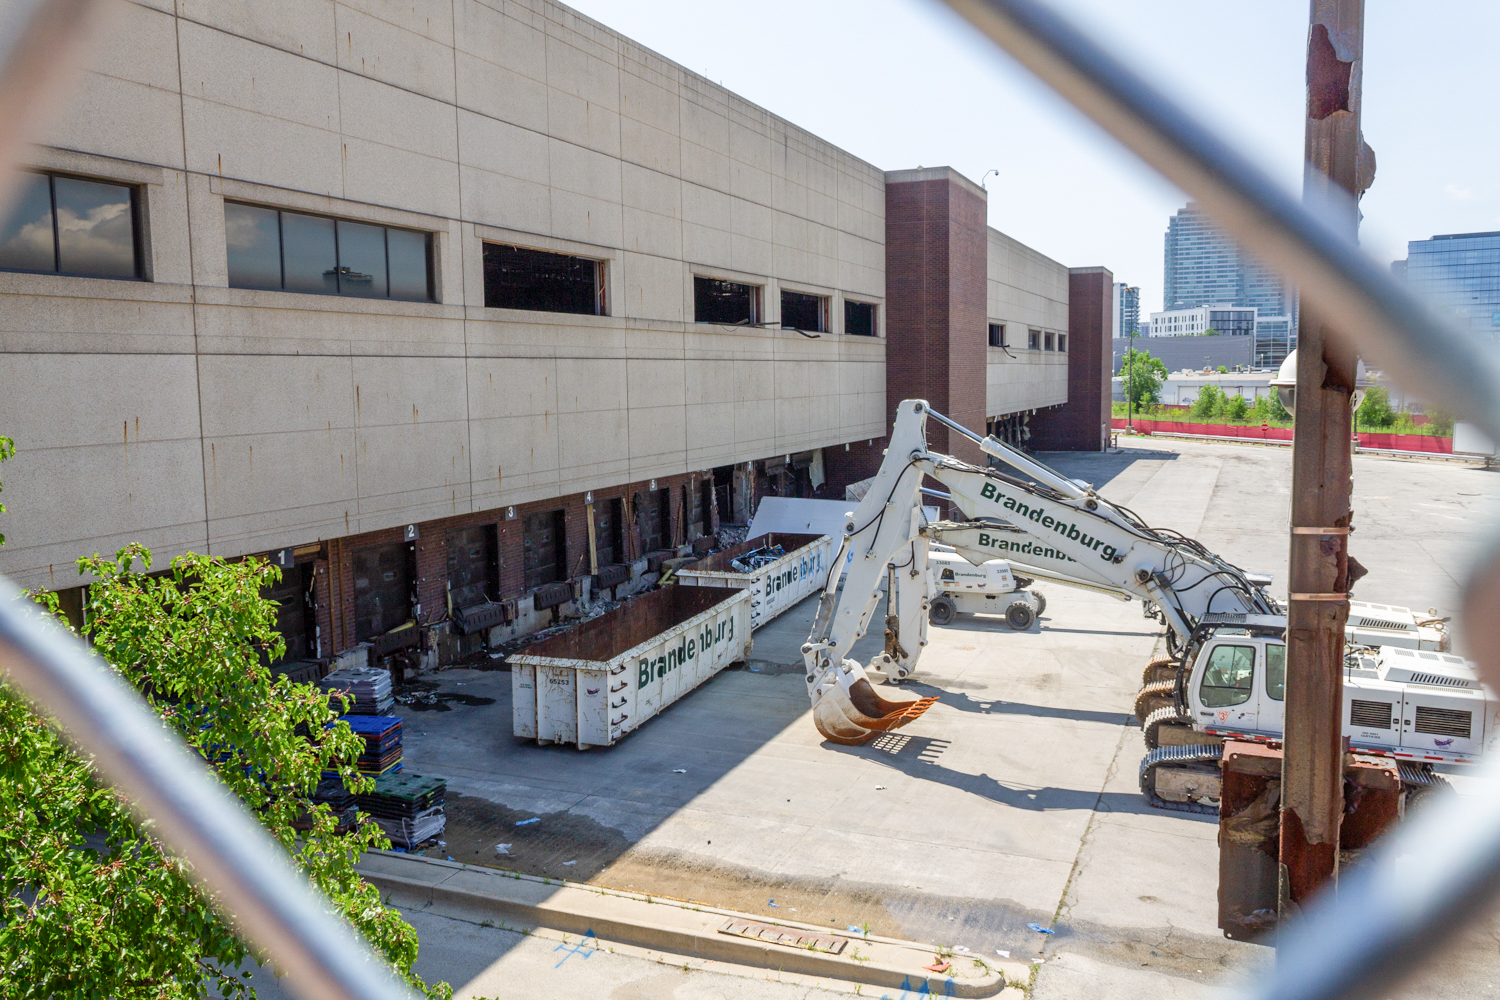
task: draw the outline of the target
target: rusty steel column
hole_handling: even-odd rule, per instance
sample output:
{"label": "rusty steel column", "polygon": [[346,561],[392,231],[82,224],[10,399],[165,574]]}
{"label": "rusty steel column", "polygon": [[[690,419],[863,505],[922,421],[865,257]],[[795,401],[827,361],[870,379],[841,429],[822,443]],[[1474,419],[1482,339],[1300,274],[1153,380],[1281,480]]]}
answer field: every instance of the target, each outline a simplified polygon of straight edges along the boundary
{"label": "rusty steel column", "polygon": [[[1279,852],[1281,909],[1301,904],[1320,887],[1336,878],[1343,802],[1342,677],[1344,634],[1350,585],[1363,571],[1347,557],[1351,524],[1352,426],[1357,360],[1350,341],[1324,325],[1313,309],[1300,312],[1292,479],[1285,743]],[[1357,199],[1373,178],[1374,160],[1359,131],[1364,0],[1312,0],[1308,40],[1305,199],[1318,202],[1354,236],[1358,225]]]}

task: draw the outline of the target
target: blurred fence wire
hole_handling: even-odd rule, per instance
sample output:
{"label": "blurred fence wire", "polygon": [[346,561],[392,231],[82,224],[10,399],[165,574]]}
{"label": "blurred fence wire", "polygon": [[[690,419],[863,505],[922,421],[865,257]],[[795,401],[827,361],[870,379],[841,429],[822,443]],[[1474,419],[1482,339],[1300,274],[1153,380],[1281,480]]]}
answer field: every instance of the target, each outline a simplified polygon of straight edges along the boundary
{"label": "blurred fence wire", "polygon": [[[1310,207],[1285,193],[1230,143],[1185,112],[1079,30],[1037,0],[945,0],[956,12],[1161,174],[1196,199],[1219,225],[1298,286],[1309,302],[1410,390],[1441,400],[1500,441],[1500,369],[1491,355],[1419,302]],[[79,642],[43,620],[11,586],[0,581],[0,673],[60,721],[72,741],[152,821],[161,840],[185,859],[249,940],[272,956],[297,995],[338,1000],[392,1000],[411,996],[292,868],[259,825],[166,730],[132,690]],[[1477,915],[1500,886],[1500,799],[1452,797],[1399,829],[1365,866],[1341,879],[1337,894],[1310,909],[1293,933],[1282,933],[1276,968],[1253,987],[1253,995],[1271,1000],[1330,1000],[1388,994],[1394,981],[1413,970],[1458,926]],[[107,0],[12,0],[0,4],[0,162],[6,182],[25,140],[61,99],[66,78],[106,10]],[[1474,610],[1500,606],[1500,550],[1490,544],[1476,564],[1466,609],[1466,629],[1475,657],[1494,686],[1500,633],[1487,634]]]}

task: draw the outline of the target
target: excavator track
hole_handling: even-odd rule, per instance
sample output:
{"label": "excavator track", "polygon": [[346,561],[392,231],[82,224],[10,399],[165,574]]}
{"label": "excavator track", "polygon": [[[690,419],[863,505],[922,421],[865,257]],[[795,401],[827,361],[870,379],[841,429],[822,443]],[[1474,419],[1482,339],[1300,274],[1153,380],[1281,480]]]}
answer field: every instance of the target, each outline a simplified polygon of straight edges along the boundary
{"label": "excavator track", "polygon": [[1175,678],[1150,682],[1144,685],[1135,698],[1134,711],[1137,720],[1143,724],[1152,713],[1164,707],[1175,705],[1177,683]]}
{"label": "excavator track", "polygon": [[1150,660],[1143,670],[1142,685],[1146,686],[1164,680],[1175,680],[1178,669],[1178,661],[1170,657],[1157,657]]}
{"label": "excavator track", "polygon": [[[1195,742],[1192,737],[1194,733],[1191,724],[1191,718],[1185,715],[1174,704],[1161,707],[1153,711],[1142,721],[1143,737],[1148,750],[1154,750],[1164,745],[1176,745]],[[1175,739],[1163,739],[1163,729],[1168,730]]]}
{"label": "excavator track", "polygon": [[1139,773],[1139,784],[1142,793],[1151,807],[1167,810],[1201,814],[1216,815],[1219,810],[1217,805],[1209,805],[1192,800],[1180,802],[1164,799],[1157,791],[1157,774],[1164,769],[1197,769],[1211,762],[1215,763],[1222,758],[1223,744],[1211,745],[1166,746],[1150,751],[1142,760]]}

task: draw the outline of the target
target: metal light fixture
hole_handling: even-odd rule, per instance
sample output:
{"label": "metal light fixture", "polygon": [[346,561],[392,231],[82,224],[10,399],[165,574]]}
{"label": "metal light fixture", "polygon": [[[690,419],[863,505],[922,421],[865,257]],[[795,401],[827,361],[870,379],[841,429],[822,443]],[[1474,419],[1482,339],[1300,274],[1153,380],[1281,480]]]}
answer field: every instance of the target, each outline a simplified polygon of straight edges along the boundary
{"label": "metal light fixture", "polygon": [[[1275,378],[1270,381],[1270,386],[1276,389],[1282,406],[1290,413],[1295,415],[1296,373],[1297,350],[1292,350],[1282,363]],[[1366,391],[1373,383],[1368,377],[1365,363],[1361,359],[1357,361],[1356,378],[1356,386],[1351,398],[1352,407],[1357,410],[1362,402]]]}

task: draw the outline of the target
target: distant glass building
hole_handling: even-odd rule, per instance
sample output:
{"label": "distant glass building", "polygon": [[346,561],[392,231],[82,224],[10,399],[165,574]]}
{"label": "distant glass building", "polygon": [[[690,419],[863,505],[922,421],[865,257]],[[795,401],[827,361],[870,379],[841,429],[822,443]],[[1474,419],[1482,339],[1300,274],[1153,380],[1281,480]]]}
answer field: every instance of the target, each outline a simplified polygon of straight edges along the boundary
{"label": "distant glass building", "polygon": [[1164,272],[1164,311],[1169,312],[1219,304],[1256,309],[1257,318],[1255,359],[1258,366],[1277,366],[1295,343],[1295,305],[1282,277],[1250,258],[1235,241],[1215,227],[1192,201],[1172,217],[1165,237]]}
{"label": "distant glass building", "polygon": [[1437,235],[1425,240],[1408,242],[1408,260],[1393,263],[1393,271],[1399,276],[1404,271],[1406,280],[1417,293],[1452,310],[1458,318],[1473,330],[1493,338],[1500,338],[1500,232]]}
{"label": "distant glass building", "polygon": [[1139,288],[1122,283],[1113,283],[1113,338],[1128,337],[1137,332],[1140,320]]}

